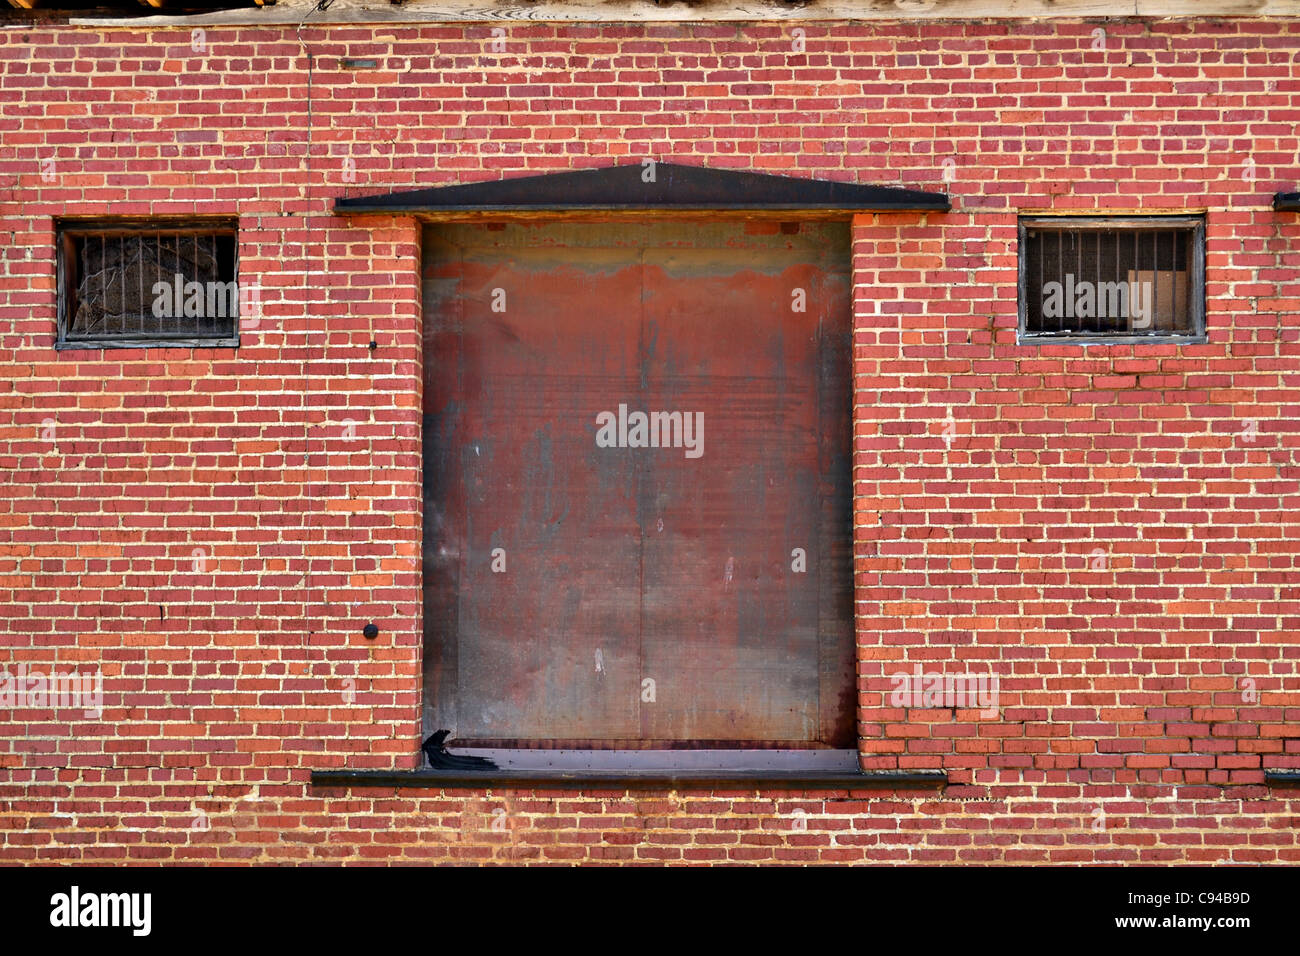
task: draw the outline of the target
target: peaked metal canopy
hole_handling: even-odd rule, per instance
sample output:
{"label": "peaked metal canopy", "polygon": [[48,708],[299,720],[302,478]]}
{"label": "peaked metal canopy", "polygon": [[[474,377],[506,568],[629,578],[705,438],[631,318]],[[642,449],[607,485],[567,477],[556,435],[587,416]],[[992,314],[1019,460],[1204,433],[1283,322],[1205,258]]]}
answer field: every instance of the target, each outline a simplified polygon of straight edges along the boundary
{"label": "peaked metal canopy", "polygon": [[652,165],[639,163],[406,191],[375,196],[338,199],[334,204],[336,213],[418,213],[430,216],[470,213],[681,211],[808,211],[849,213],[879,211],[948,211],[951,207],[948,195],[941,193],[658,162]]}

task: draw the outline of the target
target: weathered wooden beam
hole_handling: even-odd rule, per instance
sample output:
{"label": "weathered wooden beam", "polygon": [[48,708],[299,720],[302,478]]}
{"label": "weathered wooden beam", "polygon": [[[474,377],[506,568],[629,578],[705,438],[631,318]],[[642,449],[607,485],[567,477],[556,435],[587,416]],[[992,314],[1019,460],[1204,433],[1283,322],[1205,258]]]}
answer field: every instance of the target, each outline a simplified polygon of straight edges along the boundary
{"label": "weathered wooden beam", "polygon": [[[790,3],[783,0],[663,0],[662,4],[649,0],[404,0],[399,5],[387,0],[335,0],[325,11],[312,11],[318,0],[257,0],[268,5],[182,17],[159,17],[112,21],[140,26],[165,25],[181,20],[187,23],[236,24],[299,23],[308,11],[314,24],[341,23],[493,22],[513,21],[606,23],[653,22],[782,21],[786,22],[968,19],[1084,19],[1130,17],[1300,17],[1300,0],[812,0],[806,3]],[[72,24],[93,25],[104,21],[78,17]]]}

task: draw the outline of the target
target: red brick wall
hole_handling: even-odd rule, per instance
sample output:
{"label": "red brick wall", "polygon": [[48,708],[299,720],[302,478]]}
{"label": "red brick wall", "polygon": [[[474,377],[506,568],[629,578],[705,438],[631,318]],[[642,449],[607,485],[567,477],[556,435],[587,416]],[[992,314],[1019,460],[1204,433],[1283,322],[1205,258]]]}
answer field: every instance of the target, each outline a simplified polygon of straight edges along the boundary
{"label": "red brick wall", "polygon": [[[779,25],[506,25],[505,53],[491,51],[491,25],[303,27],[313,72],[292,28],[208,27],[197,45],[188,30],[46,27],[0,30],[0,351],[0,664],[7,670],[99,669],[105,681],[102,719],[36,709],[0,711],[0,862],[221,860],[840,861],[1300,861],[1291,793],[1264,785],[1263,768],[1300,767],[1297,447],[1300,433],[1300,218],[1268,204],[1300,179],[1300,21],[805,24],[805,53]],[[411,219],[332,217],[333,198],[644,157],[952,191],[952,214],[863,217],[855,225],[857,332],[856,514],[862,747],[866,767],[945,767],[952,782],[943,793],[312,791],[310,769],[415,766],[419,702],[419,231]],[[264,312],[239,349],[55,352],[54,215],[198,213],[240,216],[241,280],[262,286]],[[1208,345],[1078,347],[1016,344],[1016,215],[1022,211],[1207,212]],[[889,707],[890,673],[922,669],[999,673],[1000,714]],[[382,70],[340,71],[339,56],[384,58]]]}

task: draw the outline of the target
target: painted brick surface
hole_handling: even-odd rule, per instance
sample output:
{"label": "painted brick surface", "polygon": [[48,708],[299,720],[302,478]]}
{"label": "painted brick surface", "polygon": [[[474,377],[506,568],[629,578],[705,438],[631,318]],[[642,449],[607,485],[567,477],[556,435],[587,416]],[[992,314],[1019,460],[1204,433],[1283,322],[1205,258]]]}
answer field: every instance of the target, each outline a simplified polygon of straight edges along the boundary
{"label": "painted brick surface", "polygon": [[[35,707],[0,710],[0,862],[321,861],[744,862],[1298,862],[1296,793],[1265,786],[1264,768],[1300,768],[1300,465],[1300,218],[1268,204],[1300,178],[1300,21],[1229,19],[1197,21],[895,23],[770,25],[508,25],[498,51],[489,24],[361,27],[155,29],[47,27],[0,30],[0,667],[101,672],[103,715]],[[864,216],[855,221],[855,527],[863,766],[947,769],[952,783],[940,793],[316,791],[307,786],[311,769],[416,767],[420,646],[420,405],[419,226],[409,218],[332,216],[333,198],[645,158],[951,191],[952,214]],[[242,280],[260,285],[263,307],[236,349],[55,351],[55,215],[238,214]],[[1207,344],[1090,346],[1016,345],[1016,214],[1067,211],[1207,213]],[[891,707],[892,673],[922,671],[999,674],[999,712]],[[379,58],[379,70],[341,70],[342,56]]]}

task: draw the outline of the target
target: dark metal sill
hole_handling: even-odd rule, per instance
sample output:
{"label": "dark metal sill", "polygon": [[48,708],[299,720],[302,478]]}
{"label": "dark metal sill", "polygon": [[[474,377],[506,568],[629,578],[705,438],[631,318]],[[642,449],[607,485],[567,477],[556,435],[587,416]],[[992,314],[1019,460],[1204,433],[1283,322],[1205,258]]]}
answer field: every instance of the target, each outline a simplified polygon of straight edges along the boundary
{"label": "dark metal sill", "polygon": [[370,788],[483,789],[491,788],[586,789],[698,789],[841,790],[940,788],[948,783],[944,770],[879,770],[875,771],[777,770],[539,770],[506,769],[490,771],[421,770],[417,771],[356,770],[312,771],[311,787]]}
{"label": "dark metal sill", "polygon": [[1265,782],[1269,785],[1279,787],[1300,787],[1300,770],[1265,770]]}
{"label": "dark metal sill", "polygon": [[55,341],[55,349],[60,352],[69,351],[91,351],[121,349],[179,349],[238,348],[240,344],[240,337],[220,337],[133,338],[124,336],[120,338],[93,338]]}
{"label": "dark metal sill", "polygon": [[1205,334],[1194,335],[1180,334],[1158,335],[1116,335],[1112,336],[1059,333],[1029,333],[1019,332],[1016,345],[1114,346],[1119,345],[1146,345],[1155,346],[1208,344],[1208,338]]}

